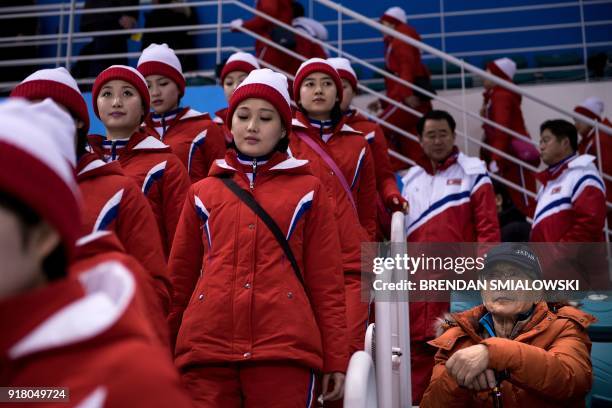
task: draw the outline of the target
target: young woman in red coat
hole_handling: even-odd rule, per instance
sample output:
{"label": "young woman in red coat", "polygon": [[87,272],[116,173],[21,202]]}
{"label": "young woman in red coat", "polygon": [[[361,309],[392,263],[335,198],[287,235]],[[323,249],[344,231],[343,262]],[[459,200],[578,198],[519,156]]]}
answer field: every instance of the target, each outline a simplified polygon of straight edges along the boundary
{"label": "young woman in red coat", "polygon": [[21,97],[33,101],[49,98],[69,112],[74,120],[77,130],[76,134],[71,138],[54,140],[68,161],[76,165],[77,182],[82,196],[81,209],[82,233],[86,235],[103,231],[111,231],[115,233],[127,253],[131,254],[148,272],[158,296],[147,297],[153,308],[163,310],[163,315],[158,319],[165,327],[155,327],[167,332],[165,320],[169,311],[171,290],[161,240],[152,209],[136,183],[124,174],[118,162],[105,163],[95,154],[88,151],[87,134],[89,127],[89,117],[86,103],[75,80],[64,67],[38,70],[23,80],[11,93],[11,97]]}
{"label": "young woman in red coat", "polygon": [[150,94],[152,112],[147,114],[145,121],[147,132],[169,145],[188,171],[191,181],[195,182],[207,176],[214,160],[222,158],[225,152],[225,145],[222,132],[213,123],[208,113],[202,113],[188,107],[181,107],[180,102],[185,90],[185,80],[183,76],[181,64],[174,51],[165,44],[150,44],[142,53],[138,62],[138,70],[146,79]]}
{"label": "young woman in red coat", "polygon": [[[522,96],[488,80],[484,80],[483,106],[480,114],[488,119],[529,138],[521,108]],[[522,159],[535,167],[539,166],[540,160],[537,150],[534,146],[520,140],[502,130],[483,123],[484,135],[483,141],[487,144],[514,157]],[[499,175],[527,190],[536,192],[536,178],[534,173],[523,166],[515,163],[494,152],[481,148],[481,157],[487,162],[489,171]],[[511,83],[516,70],[516,64],[510,58],[501,58],[487,64],[487,71]],[[524,192],[509,188],[508,192],[515,206],[526,216],[532,217],[536,205],[535,200]]]}
{"label": "young woman in red coat", "polygon": [[96,154],[105,162],[119,161],[125,174],[134,179],[150,203],[156,218],[161,235],[165,256],[169,254],[181,209],[190,183],[186,169],[169,147],[156,138],[148,135],[140,127],[145,114],[149,109],[149,94],[144,77],[132,67],[116,65],[105,69],[96,79],[93,86],[92,95],[95,113],[105,126],[106,135],[89,135],[89,143]]}
{"label": "young woman in red coat", "polygon": [[345,276],[345,289],[347,308],[347,326],[351,353],[363,348],[364,337],[368,318],[368,302],[362,302],[361,283],[361,243],[375,240],[376,228],[376,181],[373,160],[368,144],[362,134],[346,124],[346,118],[341,114],[340,106],[342,99],[342,82],[336,70],[325,60],[314,58],[304,62],[297,72],[293,87],[295,101],[299,108],[294,119],[290,145],[291,154],[296,158],[309,160],[314,174],[320,178],[335,206],[335,214],[341,236],[343,268]]}
{"label": "young woman in red coat", "polygon": [[326,60],[338,71],[342,80],[343,88],[343,99],[340,107],[346,118],[346,123],[363,134],[371,149],[375,165],[376,181],[378,194],[377,201],[377,240],[382,241],[390,235],[391,212],[398,211],[406,211],[407,203],[400,193],[397,184],[396,177],[392,169],[386,140],[382,128],[377,124],[355,110],[350,105],[358,90],[358,78],[348,59],[344,58],[330,58]]}
{"label": "young woman in red coat", "polygon": [[166,349],[157,344],[139,302],[142,286],[127,267],[115,261],[101,261],[79,270],[77,277],[68,273],[68,266],[73,264],[77,250],[75,244],[81,230],[78,186],[72,169],[55,137],[65,140],[74,139],[75,127],[70,116],[50,100],[35,104],[12,98],[0,105],[0,120],[3,124],[0,141],[0,268],[0,384],[13,388],[36,387],[67,387],[70,401],[63,406],[96,406],[113,407],[134,406],[183,408],[191,406],[189,399],[182,389],[178,374],[168,358]]}
{"label": "young woman in red coat", "polygon": [[[223,67],[220,76],[221,85],[222,85],[225,97],[228,103],[235,89],[238,87],[251,71],[261,68],[258,62],[253,55],[243,52],[236,52],[230,56]],[[228,108],[221,109],[216,112],[214,121],[222,131],[224,135],[226,143],[229,145],[233,143],[233,137],[228,128],[224,126]]]}
{"label": "young woman in red coat", "polygon": [[[228,111],[228,127],[234,136],[234,148],[214,164],[209,177],[191,186],[178,226],[169,265],[175,290],[170,325],[176,337],[175,361],[197,407],[268,407],[311,406],[314,397],[315,372],[323,372],[323,399],[332,401],[341,397],[348,356],[339,241],[331,203],[319,179],[312,175],[307,161],[289,157],[286,152],[291,122],[291,114],[286,77],[267,69],[253,70],[232,95]],[[227,179],[249,195],[273,218],[295,257],[297,268],[293,267],[278,241],[265,223],[225,185]]]}

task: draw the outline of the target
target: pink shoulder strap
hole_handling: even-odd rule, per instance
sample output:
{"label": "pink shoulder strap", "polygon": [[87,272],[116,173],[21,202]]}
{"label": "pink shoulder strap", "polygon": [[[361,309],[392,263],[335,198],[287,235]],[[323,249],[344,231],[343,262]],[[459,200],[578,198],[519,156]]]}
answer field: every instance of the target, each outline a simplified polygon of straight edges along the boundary
{"label": "pink shoulder strap", "polygon": [[293,132],[298,137],[318,154],[323,160],[331,169],[334,173],[345,191],[355,211],[357,211],[357,207],[355,201],[348,183],[343,173],[337,165],[333,159],[319,144],[303,132]]}

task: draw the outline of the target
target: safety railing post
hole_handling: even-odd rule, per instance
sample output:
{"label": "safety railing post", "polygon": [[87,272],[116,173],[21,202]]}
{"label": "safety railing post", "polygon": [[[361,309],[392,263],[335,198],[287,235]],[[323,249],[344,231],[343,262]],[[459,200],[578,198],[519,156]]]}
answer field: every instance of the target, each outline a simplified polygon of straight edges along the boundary
{"label": "safety railing post", "polygon": [[582,41],[583,60],[585,76],[585,80],[588,82],[589,81],[588,58],[587,48],[586,33],[584,14],[583,0],[579,0],[580,17],[580,21]]}
{"label": "safety railing post", "polygon": [[72,44],[74,29],[74,22],[75,14],[76,0],[71,0],[70,7],[69,21],[68,28],[68,35],[66,45],[66,50],[65,65],[66,69],[70,70],[71,66],[72,50]]}
{"label": "safety railing post", "polygon": [[217,17],[216,40],[217,45],[216,60],[216,64],[221,64],[221,58],[222,36],[222,24],[223,20],[222,9],[222,0],[218,0],[217,5]]}
{"label": "safety railing post", "polygon": [[60,3],[60,11],[58,28],[58,32],[56,50],[56,61],[55,66],[57,69],[61,64],[61,60],[60,62],[62,51],[62,36],[64,27],[64,3]]}
{"label": "safety railing post", "polygon": [[343,34],[342,29],[342,12],[339,8],[338,13],[338,28],[337,26],[338,34],[338,57],[342,57],[343,42],[342,39]]}
{"label": "safety railing post", "polygon": [[[444,0],[440,0],[439,4],[440,12],[440,27],[441,47],[442,51],[446,53],[445,38],[446,40],[445,29],[444,5]],[[447,88],[447,63],[443,58],[442,63],[443,85],[443,89],[446,90]]]}
{"label": "safety railing post", "polygon": [[462,63],[460,67],[461,71],[461,85],[462,95],[461,93],[462,101],[462,117],[463,123],[464,143],[464,154],[468,154],[469,143],[468,142],[467,121],[467,117],[466,110],[467,112],[466,103],[466,92],[465,73],[465,69]]}

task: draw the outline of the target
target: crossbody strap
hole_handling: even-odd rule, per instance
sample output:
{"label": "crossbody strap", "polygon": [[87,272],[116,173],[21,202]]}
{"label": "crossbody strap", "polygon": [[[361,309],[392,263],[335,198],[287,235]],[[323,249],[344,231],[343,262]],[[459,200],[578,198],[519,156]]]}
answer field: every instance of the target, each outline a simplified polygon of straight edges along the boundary
{"label": "crossbody strap", "polygon": [[332,157],[315,141],[307,135],[302,132],[294,132],[297,136],[318,154],[323,160],[331,169],[334,173],[345,191],[355,211],[357,212],[357,207],[352,194],[351,189],[343,173],[337,165]]}
{"label": "crossbody strap", "polygon": [[231,178],[224,177],[220,179],[226,187],[251,209],[265,224],[274,236],[283,250],[286,257],[289,261],[296,276],[302,285],[305,287],[304,281],[297,262],[290,247],[288,242],[283,233],[276,223],[268,213],[257,202],[252,195],[245,190],[239,187]]}

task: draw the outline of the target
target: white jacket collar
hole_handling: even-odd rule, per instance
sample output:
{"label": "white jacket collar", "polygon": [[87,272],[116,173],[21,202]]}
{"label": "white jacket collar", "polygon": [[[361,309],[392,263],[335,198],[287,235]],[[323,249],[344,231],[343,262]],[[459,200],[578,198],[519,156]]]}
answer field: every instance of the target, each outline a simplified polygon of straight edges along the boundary
{"label": "white jacket collar", "polygon": [[298,119],[297,118],[293,118],[292,121],[292,126],[300,127],[301,128],[308,129],[308,126],[302,122]]}
{"label": "white jacket collar", "polygon": [[165,149],[169,147],[169,146],[165,144],[158,139],[152,136],[148,136],[140,142],[133,148],[134,150],[139,149]]}
{"label": "white jacket collar", "polygon": [[471,157],[467,156],[460,151],[457,158],[457,163],[463,168],[464,172],[468,175],[485,174],[487,171],[485,163],[481,160],[475,157]]}
{"label": "white jacket collar", "polygon": [[585,167],[589,165],[590,163],[594,162],[595,158],[594,156],[587,154],[577,156],[568,163],[568,168],[574,168]]}
{"label": "white jacket collar", "polygon": [[96,169],[104,166],[109,164],[99,159],[96,159],[85,166],[77,175],[79,176],[90,171],[92,171]]}
{"label": "white jacket collar", "polygon": [[200,112],[190,108],[187,112],[187,113],[183,115],[180,119],[181,120],[187,119],[199,116],[205,114],[205,113]]}
{"label": "white jacket collar", "polygon": [[238,170],[228,164],[225,159],[218,159],[216,160],[215,161],[216,165],[220,167],[228,170],[236,171]]}
{"label": "white jacket collar", "polygon": [[85,291],[85,296],[64,307],[48,318],[12,347],[9,351],[9,355],[13,360],[41,351],[61,347],[90,339],[101,334],[115,324],[122,316],[135,295],[135,280],[129,271],[121,264],[115,261],[110,261],[98,265],[80,275],[79,279]]}
{"label": "white jacket collar", "polygon": [[289,157],[289,158],[278,164],[269,169],[272,170],[284,170],[296,168],[304,166],[308,164],[308,160],[300,160],[293,157]]}

